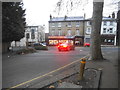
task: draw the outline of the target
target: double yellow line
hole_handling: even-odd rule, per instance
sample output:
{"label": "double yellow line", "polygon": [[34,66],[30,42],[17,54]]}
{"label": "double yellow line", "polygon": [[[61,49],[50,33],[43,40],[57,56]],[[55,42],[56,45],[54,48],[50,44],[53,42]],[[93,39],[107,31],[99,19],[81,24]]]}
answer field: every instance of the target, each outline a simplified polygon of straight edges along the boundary
{"label": "double yellow line", "polygon": [[[41,78],[53,73],[58,71],[73,64],[81,60],[82,58],[75,61],[73,61],[73,62],[62,67],[57,69],[45,74],[32,79],[27,81],[14,86],[10,87],[8,90],[13,88],[17,88],[18,87],[26,84],[33,81]],[[83,57],[84,58],[87,56]]]}

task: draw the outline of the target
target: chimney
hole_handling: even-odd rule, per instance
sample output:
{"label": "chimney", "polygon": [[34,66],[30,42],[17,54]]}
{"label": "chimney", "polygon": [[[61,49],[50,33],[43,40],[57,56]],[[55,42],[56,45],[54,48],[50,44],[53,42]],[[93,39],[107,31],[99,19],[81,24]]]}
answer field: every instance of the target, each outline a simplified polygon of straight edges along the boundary
{"label": "chimney", "polygon": [[112,18],[115,18],[115,13],[113,11],[112,16]]}
{"label": "chimney", "polygon": [[108,17],[109,18],[111,18],[110,14]]}
{"label": "chimney", "polygon": [[66,19],[68,17],[65,15],[64,19]]}
{"label": "chimney", "polygon": [[52,15],[50,13],[50,21],[52,19]]}

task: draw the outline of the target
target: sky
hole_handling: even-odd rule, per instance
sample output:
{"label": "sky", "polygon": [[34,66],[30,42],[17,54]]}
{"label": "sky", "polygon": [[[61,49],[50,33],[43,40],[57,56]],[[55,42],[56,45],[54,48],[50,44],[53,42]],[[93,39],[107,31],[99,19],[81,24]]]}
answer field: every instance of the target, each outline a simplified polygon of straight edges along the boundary
{"label": "sky", "polygon": [[[88,18],[92,17],[92,11],[93,13],[92,8],[93,10],[92,0],[88,0],[88,4],[87,2],[87,5],[85,1],[87,1],[87,0],[83,0],[84,1],[82,5],[79,6],[75,5],[74,6],[71,12],[66,12],[67,8],[66,10],[64,5],[63,4],[63,9],[61,11],[59,15],[57,15],[59,14],[54,11],[57,10],[56,7],[56,5],[59,0],[23,0],[24,8],[25,10],[26,8],[26,19],[27,25],[34,25],[32,26],[41,25],[45,25],[46,29],[45,31],[47,34],[48,30],[48,23],[50,14],[54,17],[64,17],[65,15],[70,16],[83,16],[85,12],[86,14],[86,18]],[[115,5],[110,5],[108,4],[112,1],[110,0],[105,0],[104,8],[103,12],[104,10],[103,15],[105,16],[107,16],[111,15],[113,11],[115,11],[117,10],[113,9]],[[65,3],[67,3],[67,0],[64,0]],[[79,0],[75,0],[73,1],[77,1]],[[83,8],[84,5],[84,10]]]}

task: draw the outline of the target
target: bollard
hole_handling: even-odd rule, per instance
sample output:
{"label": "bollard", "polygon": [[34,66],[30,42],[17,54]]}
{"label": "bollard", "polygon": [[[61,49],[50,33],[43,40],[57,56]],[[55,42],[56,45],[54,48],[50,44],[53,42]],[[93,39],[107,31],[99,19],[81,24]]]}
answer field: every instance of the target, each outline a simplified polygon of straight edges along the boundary
{"label": "bollard", "polygon": [[79,80],[82,80],[83,78],[84,70],[86,62],[86,59],[84,58],[82,58],[80,62],[80,71],[79,76]]}

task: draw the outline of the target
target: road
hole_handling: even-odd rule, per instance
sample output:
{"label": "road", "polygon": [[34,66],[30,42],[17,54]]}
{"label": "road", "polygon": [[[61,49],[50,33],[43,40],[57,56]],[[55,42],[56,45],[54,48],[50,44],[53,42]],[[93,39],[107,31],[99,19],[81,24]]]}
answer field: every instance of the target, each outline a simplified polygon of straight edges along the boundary
{"label": "road", "polygon": [[11,87],[19,84],[32,79],[33,78],[43,75],[57,69],[66,65],[70,63],[83,57],[89,53],[89,47],[83,48],[85,47],[76,47],[75,51],[63,51],[59,52],[56,47],[49,47],[49,50],[47,51],[38,51],[35,53],[23,55],[3,55],[2,69],[3,71],[2,77],[3,81],[2,83],[2,87],[5,88]]}

